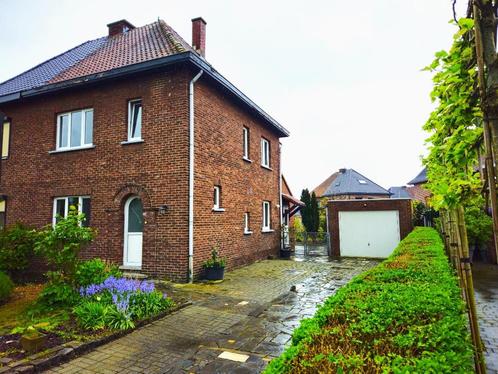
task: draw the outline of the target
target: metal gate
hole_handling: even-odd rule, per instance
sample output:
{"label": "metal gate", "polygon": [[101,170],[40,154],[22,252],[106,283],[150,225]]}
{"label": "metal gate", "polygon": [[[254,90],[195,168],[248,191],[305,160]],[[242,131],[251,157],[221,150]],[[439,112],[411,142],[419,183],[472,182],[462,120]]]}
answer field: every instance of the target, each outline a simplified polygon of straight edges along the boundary
{"label": "metal gate", "polygon": [[330,256],[330,237],[328,233],[324,232],[301,232],[296,235],[296,239],[295,254],[305,256]]}

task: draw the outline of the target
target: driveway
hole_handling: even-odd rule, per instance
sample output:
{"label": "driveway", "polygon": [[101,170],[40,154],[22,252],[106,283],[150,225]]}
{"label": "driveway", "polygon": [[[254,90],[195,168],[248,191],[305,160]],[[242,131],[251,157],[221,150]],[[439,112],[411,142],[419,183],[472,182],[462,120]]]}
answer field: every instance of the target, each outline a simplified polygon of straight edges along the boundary
{"label": "driveway", "polygon": [[260,373],[270,360],[281,353],[289,341],[292,332],[303,318],[312,316],[320,303],[355,276],[377,264],[375,260],[357,259],[328,260],[328,258],[319,257],[314,259],[288,260],[266,260],[228,273],[224,282],[216,285],[175,285],[173,289],[175,296],[189,298],[193,304],[65,364],[50,370],[51,373],[254,373]]}
{"label": "driveway", "polygon": [[498,265],[475,264],[473,268],[474,285],[481,337],[486,349],[485,356],[488,374],[498,374]]}

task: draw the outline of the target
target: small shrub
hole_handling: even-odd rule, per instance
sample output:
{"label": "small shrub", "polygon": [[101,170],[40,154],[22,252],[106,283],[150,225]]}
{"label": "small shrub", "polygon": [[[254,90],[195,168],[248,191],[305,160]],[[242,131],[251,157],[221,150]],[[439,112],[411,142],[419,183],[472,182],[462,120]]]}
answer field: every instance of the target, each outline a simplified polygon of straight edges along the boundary
{"label": "small shrub", "polygon": [[213,248],[211,252],[211,258],[204,262],[203,265],[204,268],[224,268],[226,265],[226,259],[219,257],[219,248],[215,246]]}
{"label": "small shrub", "polygon": [[79,301],[80,297],[77,291],[70,285],[57,278],[57,273],[49,273],[53,277],[46,285],[38,297],[37,304],[40,304],[41,309],[53,309],[61,307],[73,306]]}
{"label": "small shrub", "polygon": [[76,207],[70,205],[70,212],[66,218],[60,218],[54,227],[50,226],[46,228],[40,233],[35,244],[35,251],[44,256],[48,264],[54,267],[59,274],[60,280],[68,285],[75,286],[75,275],[77,267],[80,261],[78,258],[79,252],[94,239],[95,233],[93,229],[81,225],[84,220],[84,214],[78,214]]}
{"label": "small shrub", "polygon": [[33,254],[36,237],[36,231],[25,226],[19,223],[0,231],[0,270],[10,273],[14,271],[22,270],[26,269]]}
{"label": "small shrub", "polygon": [[122,272],[118,268],[118,266],[102,260],[97,258],[92,260],[84,261],[77,265],[77,269],[75,275],[75,282],[77,287],[84,287],[88,286],[92,284],[99,284],[105,281],[108,277],[112,276],[117,278],[122,276]]}
{"label": "small shrub", "polygon": [[13,283],[8,275],[0,271],[0,303],[8,299],[10,296],[14,287]]}
{"label": "small shrub", "polygon": [[476,206],[472,206],[465,209],[465,220],[469,243],[477,245],[481,245],[488,242],[491,238],[493,233],[493,225],[492,218],[486,214],[483,210]]}
{"label": "small shrub", "polygon": [[96,301],[88,300],[84,301],[73,309],[73,311],[77,319],[79,325],[83,328],[87,330],[99,330],[105,328],[107,324],[111,310],[111,306]]}

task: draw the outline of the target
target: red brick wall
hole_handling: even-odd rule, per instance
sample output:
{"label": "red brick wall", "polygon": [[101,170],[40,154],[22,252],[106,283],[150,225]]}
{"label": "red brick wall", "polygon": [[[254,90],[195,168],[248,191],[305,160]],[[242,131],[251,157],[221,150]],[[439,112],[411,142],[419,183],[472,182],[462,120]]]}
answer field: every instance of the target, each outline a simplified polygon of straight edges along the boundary
{"label": "red brick wall", "polygon": [[[195,115],[196,127],[195,178],[194,245],[195,249],[194,264],[196,271],[200,270],[202,263],[209,257],[213,246],[218,245],[222,256],[228,257],[228,268],[240,266],[276,253],[279,247],[279,139],[258,121],[220,92],[210,86],[201,78],[195,86]],[[271,201],[271,225],[275,232],[271,233],[262,233],[262,200]],[[262,136],[269,140],[271,153],[270,162],[271,170],[261,167],[260,140]],[[225,212],[213,212],[213,185],[220,185],[222,189],[221,205]],[[253,162],[243,161],[243,125],[250,130],[250,148],[249,157]],[[250,228],[254,234],[244,236],[244,214],[247,210],[250,214]]]}
{"label": "red brick wall", "polygon": [[407,199],[380,199],[378,200],[351,200],[329,201],[328,206],[329,228],[332,255],[336,256],[340,256],[339,218],[339,211],[371,211],[394,210],[399,210],[400,236],[401,240],[407,236],[413,229],[411,204],[411,200]]}
{"label": "red brick wall", "polygon": [[[52,223],[53,197],[72,195],[91,195],[91,225],[99,231],[95,243],[83,253],[84,257],[103,257],[122,264],[123,250],[123,205],[130,194],[137,193],[142,197],[146,219],[143,248],[143,271],[153,274],[166,274],[175,279],[184,279],[187,275],[187,257],[188,141],[188,72],[179,70],[150,75],[142,75],[135,78],[63,93],[56,96],[45,96],[9,105],[2,105],[0,109],[12,118],[10,156],[2,164],[1,193],[8,195],[7,224],[19,221],[38,227]],[[48,154],[56,145],[56,113],[90,107],[94,109],[94,149]],[[144,142],[139,144],[121,145],[127,138],[127,100],[142,97],[143,107],[143,122],[142,135]],[[166,215],[158,216],[154,208],[165,203],[169,208]]]}
{"label": "red brick wall", "polygon": [[[38,227],[51,224],[54,196],[90,195],[91,199],[91,225],[98,230],[97,240],[82,254],[86,258],[101,257],[123,264],[123,206],[129,195],[138,194],[143,200],[145,217],[142,272],[178,280],[187,280],[188,269],[188,83],[195,73],[185,69],[177,69],[65,92],[58,95],[38,97],[18,103],[0,105],[0,110],[12,119],[10,152],[9,159],[2,162],[1,194],[7,195],[7,225],[19,221]],[[272,254],[279,246],[278,182],[279,170],[278,138],[247,113],[201,79],[196,86],[196,147],[194,264],[198,274],[202,262],[208,257],[212,246],[218,243],[229,260],[229,268]],[[48,153],[56,147],[56,114],[83,108],[94,108],[94,127],[93,142],[96,148],[53,154]],[[120,145],[127,137],[127,101],[136,98],[143,98],[142,144]],[[272,223],[275,233],[261,233],[262,199],[272,201]],[[260,138],[263,134],[271,143],[271,172],[260,166]],[[251,128],[251,163],[242,160],[242,125]],[[221,184],[224,213],[212,213],[213,184]],[[243,213],[250,210],[252,235],[243,236]],[[158,215],[157,208],[164,204],[168,206],[166,215]]]}

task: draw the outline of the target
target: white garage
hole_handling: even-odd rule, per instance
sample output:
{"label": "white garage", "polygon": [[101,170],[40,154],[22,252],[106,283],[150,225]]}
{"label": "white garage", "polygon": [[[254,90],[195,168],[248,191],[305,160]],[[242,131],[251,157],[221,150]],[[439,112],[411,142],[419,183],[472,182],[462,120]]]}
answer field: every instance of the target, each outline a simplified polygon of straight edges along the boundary
{"label": "white garage", "polygon": [[340,249],[341,256],[358,257],[374,257],[383,258],[388,257],[400,241],[400,233],[399,214],[398,210],[386,210],[382,211],[339,211],[339,227]]}

